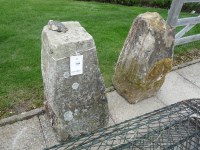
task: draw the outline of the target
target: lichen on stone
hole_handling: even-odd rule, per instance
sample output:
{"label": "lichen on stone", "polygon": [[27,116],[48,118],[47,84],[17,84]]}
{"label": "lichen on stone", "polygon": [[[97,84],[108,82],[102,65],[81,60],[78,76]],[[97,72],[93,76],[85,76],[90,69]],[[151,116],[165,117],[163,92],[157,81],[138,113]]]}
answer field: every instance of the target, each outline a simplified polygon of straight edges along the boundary
{"label": "lichen on stone", "polygon": [[166,23],[162,17],[157,13],[149,13],[149,12],[140,15],[136,18],[129,32],[128,36],[126,40],[118,61],[113,78],[113,84],[117,92],[131,103],[135,103],[144,99],[155,95],[160,88],[164,82],[165,77],[167,73],[171,70],[172,66],[172,53],[174,37],[174,31]]}

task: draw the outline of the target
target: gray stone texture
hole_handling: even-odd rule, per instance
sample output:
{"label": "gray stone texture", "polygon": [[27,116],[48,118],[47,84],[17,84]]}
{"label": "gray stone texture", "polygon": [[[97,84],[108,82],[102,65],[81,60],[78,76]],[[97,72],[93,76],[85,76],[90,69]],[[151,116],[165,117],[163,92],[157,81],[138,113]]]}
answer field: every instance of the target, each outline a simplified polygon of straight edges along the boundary
{"label": "gray stone texture", "polygon": [[[166,76],[166,79],[163,85],[157,94],[157,98],[163,102],[164,104],[168,105],[179,102],[184,100],[196,98],[200,98],[200,88],[188,80],[188,78],[184,78],[175,71],[171,72]],[[197,78],[198,75],[197,75],[193,77],[194,79]],[[187,70],[187,66],[186,68],[182,68],[185,70]],[[193,74],[194,70],[189,74]]]}
{"label": "gray stone texture", "polygon": [[[66,140],[68,137],[90,132],[98,128],[106,126],[108,122],[108,109],[107,100],[104,93],[105,89],[102,77],[99,70],[95,44],[93,39],[91,35],[77,22],[62,22],[67,27],[68,31],[66,33],[58,32],[53,31],[49,30],[47,26],[44,27],[42,33],[42,50],[41,54],[42,60],[42,74],[44,83],[46,100],[45,106],[52,125],[57,132],[60,140]],[[70,56],[75,56],[78,55],[83,55],[83,74],[80,75],[70,76]]]}
{"label": "gray stone texture", "polygon": [[38,116],[39,120],[40,120],[41,128],[43,135],[46,146],[46,147],[50,147],[55,145],[58,144],[59,144],[57,140],[57,138],[55,132],[54,130],[53,132],[53,129],[46,114]]}
{"label": "gray stone texture", "polygon": [[185,78],[186,78],[191,82],[197,86],[200,87],[200,63],[195,63],[197,64],[194,64],[185,68],[184,68],[177,70],[177,74],[178,73]]}
{"label": "gray stone texture", "polygon": [[166,74],[171,70],[172,66],[172,53],[174,37],[174,31],[166,23],[161,17],[158,13],[151,13],[147,12],[138,16],[133,23],[118,60],[113,79],[113,84],[117,92],[122,96],[130,103],[136,103],[144,99],[155,95],[162,85],[164,81]]}
{"label": "gray stone texture", "polygon": [[65,32],[64,33],[68,31],[68,30],[63,23],[62,23],[58,21],[49,20],[48,24],[48,28],[53,31],[61,32]]}
{"label": "gray stone texture", "polygon": [[157,99],[156,97],[149,98],[139,102],[137,104],[133,104],[135,105],[129,103],[115,91],[114,91],[106,94],[108,100],[110,116],[114,122],[116,124],[133,118],[150,112],[154,110],[159,109],[165,106],[165,104]]}
{"label": "gray stone texture", "polygon": [[45,142],[43,138],[42,130],[41,129],[39,120],[37,116],[36,116],[28,120],[20,121],[19,121],[13,124],[7,125],[0,128],[0,150],[41,150],[45,148],[46,148]]}

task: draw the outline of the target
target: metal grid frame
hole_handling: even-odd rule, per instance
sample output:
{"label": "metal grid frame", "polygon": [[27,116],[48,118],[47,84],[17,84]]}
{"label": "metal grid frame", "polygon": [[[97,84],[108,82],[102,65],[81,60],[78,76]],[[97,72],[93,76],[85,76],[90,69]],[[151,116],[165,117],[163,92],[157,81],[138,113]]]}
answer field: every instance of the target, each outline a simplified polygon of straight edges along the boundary
{"label": "metal grid frame", "polygon": [[200,99],[192,99],[176,103],[158,110],[137,117],[115,125],[97,130],[92,133],[73,138],[66,142],[54,146],[46,149],[64,149],[71,150],[69,149],[84,150],[107,150],[109,149],[114,150],[118,149],[145,150],[193,150],[200,150]]}

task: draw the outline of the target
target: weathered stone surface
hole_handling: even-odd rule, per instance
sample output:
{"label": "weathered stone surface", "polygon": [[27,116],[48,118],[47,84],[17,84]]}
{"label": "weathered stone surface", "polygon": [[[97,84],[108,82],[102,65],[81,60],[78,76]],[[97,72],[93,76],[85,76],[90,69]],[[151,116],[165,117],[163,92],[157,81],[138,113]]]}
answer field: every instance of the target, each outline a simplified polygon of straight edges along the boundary
{"label": "weathered stone surface", "polygon": [[46,147],[50,147],[55,145],[60,143],[57,141],[57,138],[55,132],[54,132],[52,127],[46,114],[42,115],[38,116],[38,117],[40,121],[41,128],[43,135],[46,145]]}
{"label": "weathered stone surface", "polygon": [[144,99],[155,95],[162,85],[164,81],[166,73],[171,70],[172,66],[172,53],[174,37],[174,31],[166,23],[160,16],[158,13],[149,13],[149,12],[140,15],[136,18],[130,30],[121,53],[116,67],[115,72],[113,79],[113,84],[118,93],[131,103],[136,103]]}
{"label": "weathered stone surface", "polygon": [[60,32],[65,32],[63,33],[67,32],[68,29],[66,28],[64,24],[58,21],[49,20],[48,25],[49,30]]}
{"label": "weathered stone surface", "polygon": [[[107,125],[108,121],[108,111],[107,100],[104,93],[105,88],[103,82],[98,65],[98,62],[96,54],[96,49],[94,41],[91,35],[87,33],[85,29],[77,22],[63,22],[68,29],[66,33],[51,31],[45,26],[42,33],[42,73],[44,82],[45,90],[46,102],[45,106],[49,116],[51,119],[51,123],[57,132],[60,139],[58,140],[65,140],[69,137],[78,135],[92,131],[96,129]],[[76,55],[83,55],[83,74],[79,75],[71,76],[70,73],[70,56],[74,56]]]}

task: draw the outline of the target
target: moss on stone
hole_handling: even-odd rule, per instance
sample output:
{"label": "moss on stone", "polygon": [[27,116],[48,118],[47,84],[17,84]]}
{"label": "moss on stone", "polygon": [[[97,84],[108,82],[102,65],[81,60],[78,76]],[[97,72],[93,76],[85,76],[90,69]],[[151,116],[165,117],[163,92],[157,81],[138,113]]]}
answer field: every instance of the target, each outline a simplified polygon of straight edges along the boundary
{"label": "moss on stone", "polygon": [[132,26],[129,32],[127,39],[120,55],[114,76],[113,80],[113,84],[119,94],[129,101],[131,103],[135,103],[146,98],[153,96],[160,88],[164,82],[165,77],[167,73],[171,70],[172,66],[172,50],[174,37],[173,30],[166,23],[162,17],[157,13],[152,13],[148,12],[138,16]]}
{"label": "moss on stone", "polygon": [[132,62],[129,69],[125,69],[125,67],[118,67],[118,68],[113,79],[113,84],[119,93],[121,95],[127,99],[130,103],[135,103],[145,98],[153,96],[160,88],[164,82],[165,76],[171,69],[172,67],[172,59],[170,58],[166,58],[161,60],[154,64],[154,65],[147,74],[143,80],[141,79],[137,73],[139,65],[135,62],[137,61],[132,61]]}
{"label": "moss on stone", "polygon": [[148,74],[145,79],[145,83],[146,82],[149,83],[147,82],[157,81],[158,79],[163,77],[171,70],[173,61],[172,58],[167,58],[163,59],[154,64],[154,65]]}

